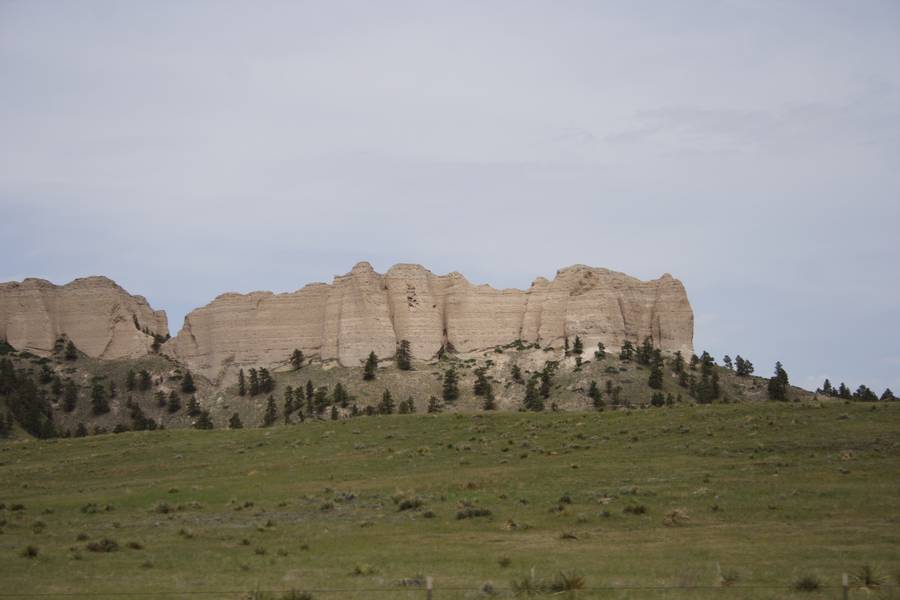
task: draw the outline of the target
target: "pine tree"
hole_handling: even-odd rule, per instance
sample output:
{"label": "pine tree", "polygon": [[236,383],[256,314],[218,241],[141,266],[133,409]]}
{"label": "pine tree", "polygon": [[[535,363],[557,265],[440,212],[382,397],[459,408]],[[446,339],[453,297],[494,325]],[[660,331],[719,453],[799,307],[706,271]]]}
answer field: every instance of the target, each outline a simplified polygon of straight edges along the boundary
{"label": "pine tree", "polygon": [[150,372],[144,369],[139,372],[139,384],[138,386],[141,391],[147,391],[151,388],[152,384],[152,380]]}
{"label": "pine tree", "polygon": [[195,417],[201,414],[201,409],[197,400],[195,396],[192,394],[188,401],[187,414],[192,417]]}
{"label": "pine tree", "polygon": [[512,380],[517,383],[523,383],[522,373],[520,368],[516,363],[512,367],[511,374]]}
{"label": "pine tree", "polygon": [[404,339],[399,342],[399,344],[396,355],[396,363],[399,370],[411,370],[411,357],[410,342]]}
{"label": "pine tree", "polygon": [[76,408],[78,397],[78,387],[72,379],[67,379],[64,388],[64,394],[63,407],[66,412],[71,412]]}
{"label": "pine tree", "polygon": [[732,360],[729,355],[725,355],[723,359],[723,362],[724,366],[730,370],[734,370],[734,364],[733,366]]}
{"label": "pine tree", "polygon": [[129,369],[126,376],[126,389],[129,391],[133,391],[136,386],[136,381],[137,379],[135,371],[133,369]]}
{"label": "pine tree", "polygon": [[349,401],[349,395],[346,391],[341,382],[337,382],[333,391],[333,399],[334,403],[342,408],[347,408]]}
{"label": "pine tree", "polygon": [[92,387],[91,397],[92,401],[92,411],[94,415],[99,415],[104,414],[110,411],[105,388],[104,388],[99,382],[95,382]]}
{"label": "pine tree", "polygon": [[316,415],[322,415],[329,404],[329,394],[327,386],[321,386],[316,389],[314,397],[314,407]]}
{"label": "pine tree", "polygon": [[66,344],[65,349],[65,354],[64,356],[66,360],[73,361],[78,358],[78,352],[76,347],[70,339]]}
{"label": "pine tree", "polygon": [[886,388],[880,398],[881,401],[892,401],[896,400],[896,398],[893,394],[890,388]]}
{"label": "pine tree", "polygon": [[576,355],[576,356],[580,356],[583,352],[583,343],[580,337],[576,335],[574,342],[573,341],[572,353]]}
{"label": "pine tree", "polygon": [[442,408],[436,396],[433,395],[428,399],[427,412],[431,414],[442,412]]}
{"label": "pine tree", "polygon": [[606,351],[605,346],[602,342],[598,342],[598,347],[594,354],[596,360],[601,360],[605,359],[606,355]]}
{"label": "pine tree", "polygon": [[450,403],[459,398],[458,380],[458,376],[454,368],[452,366],[446,370],[443,375],[442,393],[443,401],[446,403]]}
{"label": "pine tree", "polygon": [[306,389],[306,397],[307,401],[312,401],[314,396],[315,390],[312,380],[308,380],[305,387]]}
{"label": "pine tree", "polygon": [[530,377],[526,385],[525,396],[523,402],[523,407],[527,410],[538,412],[544,410],[544,404],[543,400],[538,392],[537,385],[540,376],[536,374]]}
{"label": "pine tree", "polygon": [[475,380],[473,388],[473,391],[476,396],[483,396],[486,392],[490,385],[490,384],[486,376],[487,367],[481,367],[474,370]]}
{"label": "pine tree", "polygon": [[648,380],[649,387],[656,389],[662,389],[663,385],[663,377],[662,364],[661,360],[652,362],[651,371]]}
{"label": "pine tree", "polygon": [[244,371],[241,367],[238,374],[238,394],[241,396],[245,396],[247,391],[246,387],[246,383],[245,378]]}
{"label": "pine tree", "polygon": [[192,394],[196,392],[196,389],[193,377],[189,369],[185,374],[181,382],[181,389],[182,393],[187,394]]}
{"label": "pine tree", "polygon": [[555,361],[547,361],[539,375],[540,381],[540,394],[543,399],[548,399],[550,395],[553,377],[559,364]]}
{"label": "pine tree", "polygon": [[634,355],[634,346],[630,341],[625,340],[622,345],[619,356],[620,360],[631,360]]}
{"label": "pine tree", "polygon": [[62,381],[58,375],[55,375],[51,384],[51,392],[54,397],[58,398],[62,395],[63,391],[63,386]]}
{"label": "pine tree", "polygon": [[832,396],[836,393],[830,381],[826,378],[821,389],[817,390],[817,392],[828,396]]}
{"label": "pine tree", "polygon": [[697,366],[699,365],[700,361],[699,357],[695,354],[692,354],[691,359],[690,357],[689,368],[691,370],[696,370]]}
{"label": "pine tree", "polygon": [[769,400],[786,400],[787,398],[788,375],[780,362],[776,362],[775,371],[775,375],[769,379],[767,389]]}
{"label": "pine tree", "polygon": [[293,401],[294,392],[292,386],[286,386],[284,393],[284,415],[286,420],[294,410],[294,406]]}
{"label": "pine tree", "polygon": [[270,395],[267,400],[266,408],[264,414],[263,427],[269,427],[275,424],[277,420],[277,409],[274,397]]}
{"label": "pine tree", "polygon": [[652,396],[651,401],[651,405],[655,407],[663,407],[666,403],[666,398],[664,394],[660,392],[655,392]]}
{"label": "pine tree", "polygon": [[331,410],[330,415],[331,420],[338,420],[339,418],[339,413],[338,409],[336,405],[332,404],[331,406]]}
{"label": "pine tree", "polygon": [[383,393],[381,401],[378,407],[379,414],[388,415],[392,414],[394,410],[394,405],[391,393],[388,389],[385,389]]}
{"label": "pine tree", "polygon": [[259,374],[255,368],[249,368],[249,392],[252,397],[260,393],[260,385]]}
{"label": "pine tree", "polygon": [[290,359],[291,364],[295,370],[301,369],[304,364],[305,359],[304,355],[302,351],[298,349],[294,349]]}
{"label": "pine tree", "polygon": [[164,408],[166,406],[167,400],[166,394],[162,390],[158,390],[155,394],[154,398],[155,397],[157,404],[160,408]]}
{"label": "pine tree", "polygon": [[486,389],[484,393],[483,410],[487,411],[491,411],[496,410],[496,404],[492,386],[489,382]]}
{"label": "pine tree", "polygon": [[636,359],[639,364],[647,365],[651,362],[653,351],[653,346],[651,338],[647,335],[644,339],[641,345],[636,352]]}
{"label": "pine tree", "polygon": [[378,358],[374,351],[371,351],[365,363],[364,367],[363,380],[370,381],[376,379],[376,371],[378,363]]}
{"label": "pine tree", "polygon": [[602,393],[599,388],[595,380],[591,380],[588,392],[588,396],[592,401],[592,405],[595,410],[600,410],[603,406]]}
{"label": "pine tree", "polygon": [[89,434],[83,422],[79,422],[74,433],[74,437],[85,437]]}
{"label": "pine tree", "polygon": [[260,393],[271,393],[275,386],[274,381],[268,369],[260,367],[258,377]]}
{"label": "pine tree", "polygon": [[181,403],[180,398],[178,394],[174,389],[169,394],[168,399],[167,406],[167,410],[171,415],[179,411],[181,407]]}
{"label": "pine tree", "polygon": [[205,410],[202,410],[193,425],[194,428],[200,430],[210,430],[214,428],[214,426],[209,412]]}
{"label": "pine tree", "polygon": [[229,420],[229,429],[240,429],[244,427],[238,413],[236,412],[232,414]]}
{"label": "pine tree", "polygon": [[680,350],[674,354],[674,357],[672,363],[672,367],[674,371],[680,375],[684,373],[685,369],[685,363],[684,358]]}

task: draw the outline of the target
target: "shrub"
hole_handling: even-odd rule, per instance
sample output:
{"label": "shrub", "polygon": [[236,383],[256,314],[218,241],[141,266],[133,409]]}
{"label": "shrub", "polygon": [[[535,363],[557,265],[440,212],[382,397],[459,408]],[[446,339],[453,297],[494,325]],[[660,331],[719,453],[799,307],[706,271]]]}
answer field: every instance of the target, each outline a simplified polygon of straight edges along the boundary
{"label": "shrub", "polygon": [[39,553],[39,549],[36,547],[31,545],[27,545],[21,552],[21,556],[27,558],[32,559],[37,557]]}
{"label": "shrub", "polygon": [[662,523],[667,526],[675,526],[682,525],[689,521],[690,518],[685,510],[681,509],[674,509],[667,513]]}
{"label": "shrub", "polygon": [[641,504],[631,504],[633,505],[626,506],[623,510],[624,513],[629,514],[638,515],[642,515],[647,513],[647,509],[645,505]]}
{"label": "shrub", "polygon": [[144,549],[144,546],[140,543],[135,541],[131,541],[126,544],[126,546],[130,549],[136,550],[140,550]]}
{"label": "shrub", "polygon": [[498,558],[498,565],[502,568],[506,568],[510,566],[511,564],[511,559],[507,556],[502,556]]}
{"label": "shrub", "polygon": [[366,576],[373,575],[377,573],[376,569],[372,566],[368,564],[361,563],[357,563],[354,568],[352,575],[357,576]]}
{"label": "shrub", "polygon": [[480,517],[488,517],[492,515],[491,510],[483,508],[468,507],[459,511],[458,511],[456,516],[457,520],[461,520],[466,519]]}
{"label": "shrub", "polygon": [[82,532],[77,535],[76,540],[77,541],[87,541],[89,538],[88,534]]}
{"label": "shrub", "polygon": [[864,565],[853,575],[853,580],[859,587],[869,589],[874,589],[882,586],[885,582],[885,578],[880,574],[870,565]]}
{"label": "shrub", "polygon": [[116,551],[118,550],[118,544],[113,540],[106,538],[102,538],[101,540],[94,542],[89,542],[86,546],[86,550],[93,552],[102,552],[106,553]]}
{"label": "shrub", "polygon": [[821,586],[819,579],[814,575],[806,575],[799,578],[793,583],[792,587],[795,591],[802,592],[813,592],[819,590]]}
{"label": "shrub", "polygon": [[163,514],[167,514],[174,511],[172,506],[165,502],[159,502],[153,507],[152,512]]}
{"label": "shrub", "polygon": [[398,511],[412,510],[417,509],[423,506],[424,502],[420,498],[416,497],[417,498],[408,498],[404,499],[398,503]]}

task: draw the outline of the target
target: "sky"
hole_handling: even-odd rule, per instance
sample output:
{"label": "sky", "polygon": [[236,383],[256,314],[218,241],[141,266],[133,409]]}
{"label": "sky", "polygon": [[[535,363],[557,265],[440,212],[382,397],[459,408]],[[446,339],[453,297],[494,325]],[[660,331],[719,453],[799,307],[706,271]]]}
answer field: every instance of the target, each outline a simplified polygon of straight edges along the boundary
{"label": "sky", "polygon": [[0,282],[38,276],[60,284],[81,276],[103,274],[167,312],[174,335],[187,313],[226,291],[288,291],[347,272],[362,259],[382,272],[397,262],[419,262],[438,274],[459,270],[472,282],[521,288],[570,264],[599,265],[649,280],[669,272],[684,282],[695,313],[695,349],[747,357],[764,376],[781,360],[795,384],[814,389],[825,378],[900,392],[900,2],[766,1],[598,2],[265,1],[47,2],[0,0]]}

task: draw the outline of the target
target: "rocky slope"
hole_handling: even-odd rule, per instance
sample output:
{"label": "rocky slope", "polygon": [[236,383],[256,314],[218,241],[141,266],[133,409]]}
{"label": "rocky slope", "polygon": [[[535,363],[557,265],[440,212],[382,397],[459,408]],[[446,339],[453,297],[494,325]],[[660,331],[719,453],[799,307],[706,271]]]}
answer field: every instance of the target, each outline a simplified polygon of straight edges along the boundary
{"label": "rocky slope", "polygon": [[625,339],[637,342],[648,336],[665,351],[692,352],[693,314],[683,284],[669,275],[647,282],[610,270],[577,265],[559,270],[552,282],[539,277],[527,291],[471,285],[461,274],[436,275],[419,265],[397,264],[382,276],[364,261],[330,284],[314,283],[292,293],[255,292],[248,294],[226,293],[188,315],[179,334],[163,346],[163,352],[197,372],[215,380],[241,366],[277,366],[285,363],[294,347],[325,361],[335,360],[344,366],[359,366],[371,350],[381,357],[392,356],[400,339],[409,340],[415,359],[430,360],[443,348],[465,353],[492,348],[519,340],[558,348],[580,335],[589,353],[599,340],[611,348],[618,348]]}
{"label": "rocky slope", "polygon": [[20,282],[0,283],[0,339],[6,340],[14,348],[42,355],[51,354],[57,339],[64,335],[73,341],[79,350],[92,357],[107,359],[140,357],[150,352],[154,340],[153,335],[168,336],[167,320],[164,311],[154,311],[144,297],[132,295],[106,277],[88,277],[75,280],[65,285],[57,286],[46,280],[30,278]]}

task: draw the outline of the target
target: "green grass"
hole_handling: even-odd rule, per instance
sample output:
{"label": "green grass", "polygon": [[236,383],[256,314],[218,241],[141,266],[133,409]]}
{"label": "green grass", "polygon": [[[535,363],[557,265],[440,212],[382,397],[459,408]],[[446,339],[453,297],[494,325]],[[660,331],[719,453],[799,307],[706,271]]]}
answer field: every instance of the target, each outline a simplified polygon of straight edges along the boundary
{"label": "green grass", "polygon": [[[422,415],[364,418],[263,429],[198,431],[171,430],[43,441],[14,441],[0,447],[0,593],[75,592],[98,593],[223,591],[206,597],[241,597],[248,590],[317,590],[332,588],[377,591],[313,592],[316,598],[424,598],[421,588],[396,589],[402,580],[430,574],[435,580],[435,598],[478,598],[485,582],[502,591],[534,572],[548,581],[561,571],[582,574],[588,586],[675,586],[676,590],[620,590],[614,594],[580,591],[576,597],[653,598],[836,598],[841,572],[855,573],[868,564],[893,581],[900,567],[900,406],[798,402],[695,406],[596,413]],[[793,592],[793,584],[804,575],[818,577],[824,588],[814,592]],[[105,540],[117,543],[114,551],[89,551],[87,545]],[[470,509],[488,509],[491,516],[456,518]],[[854,591],[852,597],[879,597]]]}

